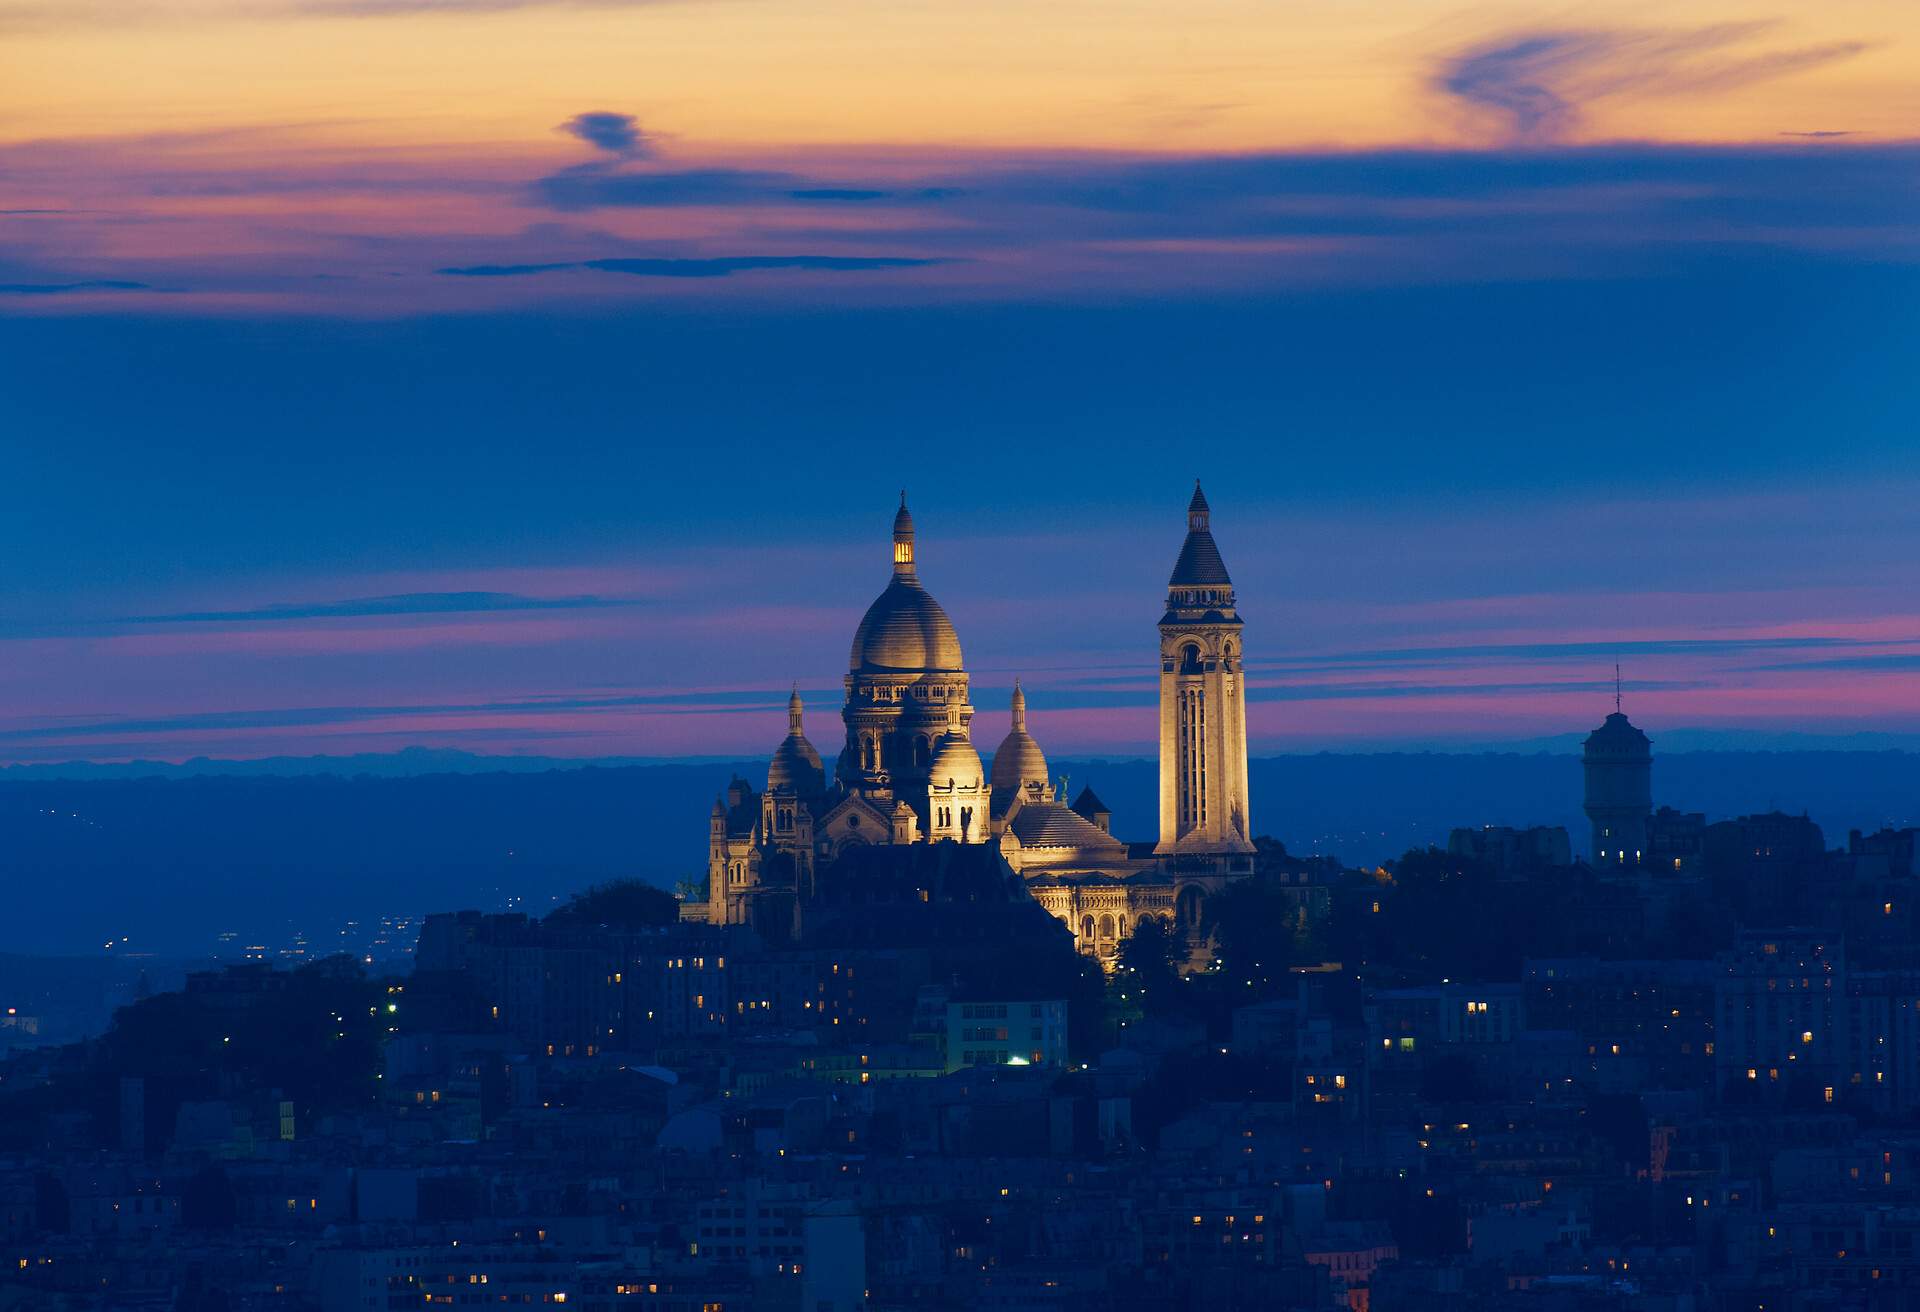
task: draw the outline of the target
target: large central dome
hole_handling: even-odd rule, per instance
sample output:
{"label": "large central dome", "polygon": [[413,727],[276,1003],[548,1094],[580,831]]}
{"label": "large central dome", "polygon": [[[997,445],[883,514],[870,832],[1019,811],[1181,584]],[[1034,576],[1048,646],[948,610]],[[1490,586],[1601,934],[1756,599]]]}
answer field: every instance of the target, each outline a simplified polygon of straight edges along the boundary
{"label": "large central dome", "polygon": [[912,576],[896,576],[868,609],[855,633],[850,656],[851,671],[909,672],[924,671],[958,672],[964,668],[959,640],[951,622],[936,600]]}
{"label": "large central dome", "polygon": [[944,611],[918,581],[914,558],[914,527],[903,500],[893,525],[894,551],[894,574],[886,589],[870,606],[855,633],[850,656],[851,672],[960,672],[964,668],[958,636]]}

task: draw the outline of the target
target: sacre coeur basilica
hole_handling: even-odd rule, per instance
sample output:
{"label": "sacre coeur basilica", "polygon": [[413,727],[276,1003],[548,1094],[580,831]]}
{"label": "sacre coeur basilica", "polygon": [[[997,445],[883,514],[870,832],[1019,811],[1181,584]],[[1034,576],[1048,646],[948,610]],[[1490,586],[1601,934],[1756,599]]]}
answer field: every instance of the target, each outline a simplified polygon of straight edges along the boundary
{"label": "sacre coeur basilica", "polygon": [[845,682],[844,745],[830,774],[806,734],[798,691],[788,701],[788,733],[770,759],[763,790],[737,777],[710,812],[708,900],[684,905],[685,918],[754,926],[782,937],[800,928],[825,872],[853,849],[949,844],[996,847],[1008,882],[1067,925],[1081,951],[1109,962],[1140,917],[1161,916],[1188,930],[1198,926],[1206,899],[1231,881],[1252,873],[1242,632],[1233,585],[1211,531],[1209,505],[1196,482],[1159,626],[1159,831],[1157,840],[1128,842],[1110,832],[1110,812],[1088,787],[1069,804],[1050,778],[1044,750],[1029,729],[1027,698],[1016,681],[1011,702],[1012,727],[986,767],[969,734],[973,708],[958,633],[918,575],[915,527],[903,496],[892,527],[892,576],[855,629]]}

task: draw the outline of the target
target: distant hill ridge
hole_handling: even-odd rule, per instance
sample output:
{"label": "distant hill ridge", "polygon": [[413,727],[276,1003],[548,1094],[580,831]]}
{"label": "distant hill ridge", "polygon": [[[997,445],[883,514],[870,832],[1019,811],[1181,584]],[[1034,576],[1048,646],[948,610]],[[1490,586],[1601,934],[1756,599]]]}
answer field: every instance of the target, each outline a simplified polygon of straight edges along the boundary
{"label": "distant hill ridge", "polygon": [[[149,951],[202,952],[223,928],[256,940],[288,927],[331,933],[344,921],[460,907],[499,907],[515,896],[536,908],[607,877],[639,875],[666,885],[705,868],[705,814],[734,772],[760,784],[765,760],[617,763],[474,757],[466,753],[421,752],[385,775],[359,765],[392,757],[328,757],[329,773],[176,768],[172,776],[45,777],[43,766],[0,774],[0,873],[8,882],[11,915],[0,919],[0,951],[91,952],[112,935],[133,934]],[[1303,853],[1324,852],[1367,865],[1447,836],[1453,826],[1562,824],[1585,849],[1579,759],[1568,754],[1325,754],[1255,758],[1250,767],[1254,828]],[[1920,823],[1920,753],[1896,751],[1666,752],[1655,759],[1655,801],[1720,817],[1778,808],[1812,815],[1837,847],[1849,829]],[[1074,791],[1089,783],[1114,811],[1113,828],[1122,836],[1152,837],[1157,823],[1157,765],[1150,760],[1058,760],[1052,766]]]}

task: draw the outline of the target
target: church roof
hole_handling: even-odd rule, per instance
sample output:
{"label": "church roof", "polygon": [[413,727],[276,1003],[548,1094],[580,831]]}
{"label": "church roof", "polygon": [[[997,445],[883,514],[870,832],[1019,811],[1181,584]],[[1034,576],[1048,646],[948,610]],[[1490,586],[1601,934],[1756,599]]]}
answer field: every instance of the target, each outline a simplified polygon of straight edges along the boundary
{"label": "church roof", "polygon": [[1169,581],[1171,587],[1198,586],[1229,586],[1231,581],[1219,551],[1209,530],[1204,528],[1192,528],[1188,533]]}
{"label": "church roof", "polygon": [[1023,806],[1014,815],[1009,825],[1023,847],[1064,847],[1118,851],[1124,846],[1119,841],[1067,807],[1054,803],[1037,803]]}
{"label": "church roof", "polygon": [[1071,805],[1071,810],[1085,818],[1089,818],[1098,813],[1111,813],[1111,809],[1095,794],[1089,785],[1084,787]]}
{"label": "church roof", "polygon": [[1189,531],[1169,581],[1169,587],[1191,587],[1230,586],[1231,580],[1210,531],[1210,508],[1197,480],[1187,512]]}

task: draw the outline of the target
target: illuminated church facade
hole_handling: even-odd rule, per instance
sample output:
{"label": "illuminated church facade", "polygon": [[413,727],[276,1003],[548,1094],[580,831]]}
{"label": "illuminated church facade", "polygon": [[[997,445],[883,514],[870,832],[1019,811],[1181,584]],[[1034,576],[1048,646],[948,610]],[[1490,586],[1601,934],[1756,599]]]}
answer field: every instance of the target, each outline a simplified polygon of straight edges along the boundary
{"label": "illuminated church facade", "polygon": [[1187,928],[1199,923],[1206,898],[1252,868],[1241,625],[1231,581],[1212,535],[1208,503],[1196,483],[1159,627],[1159,832],[1156,840],[1127,842],[1110,833],[1110,812],[1089,787],[1070,803],[1056,793],[1043,750],[1029,729],[1027,698],[1017,681],[1011,696],[1011,727],[986,768],[969,735],[974,709],[956,628],[919,579],[915,528],[903,498],[891,531],[891,578],[856,628],[844,683],[844,743],[830,775],[804,730],[804,709],[797,689],[788,701],[788,733],[770,759],[764,790],[736,778],[709,815],[709,900],[687,913],[714,923],[778,925],[804,917],[816,874],[854,846],[923,843],[993,844],[1033,898],[1071,929],[1082,951],[1108,960],[1141,917],[1155,915]]}

